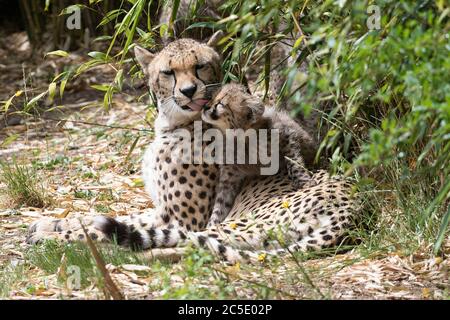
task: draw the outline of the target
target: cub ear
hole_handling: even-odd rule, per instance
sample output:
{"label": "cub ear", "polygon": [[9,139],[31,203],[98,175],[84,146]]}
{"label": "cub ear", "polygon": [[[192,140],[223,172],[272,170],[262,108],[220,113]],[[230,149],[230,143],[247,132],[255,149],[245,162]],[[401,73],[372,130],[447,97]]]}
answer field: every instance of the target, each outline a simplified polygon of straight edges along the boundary
{"label": "cub ear", "polygon": [[247,100],[249,111],[248,115],[247,116],[249,121],[254,122],[258,121],[262,116],[265,110],[265,107],[263,103],[258,98],[252,97],[251,99]]}
{"label": "cub ear", "polygon": [[219,42],[225,35],[225,34],[222,30],[218,30],[220,31],[215,32],[210,38],[207,43],[207,45],[214,48],[217,47],[217,46]]}
{"label": "cub ear", "polygon": [[146,75],[148,72],[148,66],[152,61],[154,59],[155,55],[149,51],[137,45],[134,48],[134,52],[136,60],[137,60],[140,65],[142,70]]}

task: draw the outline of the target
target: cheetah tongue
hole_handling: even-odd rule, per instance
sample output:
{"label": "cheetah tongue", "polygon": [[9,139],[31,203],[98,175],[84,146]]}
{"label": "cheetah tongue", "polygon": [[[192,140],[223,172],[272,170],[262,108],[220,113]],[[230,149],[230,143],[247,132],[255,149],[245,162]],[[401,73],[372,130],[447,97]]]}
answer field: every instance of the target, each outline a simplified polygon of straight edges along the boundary
{"label": "cheetah tongue", "polygon": [[188,107],[194,111],[200,111],[203,107],[208,101],[209,100],[201,99],[197,99],[187,104]]}

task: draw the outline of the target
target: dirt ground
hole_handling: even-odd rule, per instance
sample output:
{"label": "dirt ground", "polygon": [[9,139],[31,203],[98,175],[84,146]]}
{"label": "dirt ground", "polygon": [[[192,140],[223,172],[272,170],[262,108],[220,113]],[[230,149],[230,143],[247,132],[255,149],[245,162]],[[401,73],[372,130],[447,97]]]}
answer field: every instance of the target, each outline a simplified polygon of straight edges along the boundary
{"label": "dirt ground", "polygon": [[[27,226],[36,219],[44,217],[68,217],[104,214],[115,216],[146,212],[153,205],[144,191],[140,174],[140,162],[144,149],[152,139],[152,119],[155,114],[137,99],[146,92],[140,81],[129,83],[129,90],[115,96],[113,107],[108,111],[101,107],[102,95],[89,87],[90,83],[102,82],[101,77],[108,77],[108,67],[103,66],[93,70],[66,89],[65,100],[45,103],[49,105],[64,104],[63,112],[44,113],[43,117],[3,117],[3,125],[0,130],[0,159],[10,161],[14,156],[20,163],[37,165],[39,177],[52,201],[46,208],[16,207],[3,195],[0,202],[0,271],[27,264],[27,271],[9,285],[8,294],[0,298],[21,299],[71,299],[104,298],[103,292],[94,285],[78,290],[70,290],[57,280],[58,274],[50,274],[26,261],[26,253],[29,247],[25,242]],[[154,285],[163,274],[151,265],[107,265],[112,277],[127,298],[165,298],[169,288],[181,287],[195,289],[218,285],[212,270],[220,269],[226,274],[224,286],[231,285],[240,298],[259,298],[262,284],[268,284],[276,292],[270,297],[290,299],[315,298],[351,299],[448,299],[450,295],[449,269],[450,265],[450,241],[446,241],[443,257],[435,257],[419,252],[405,256],[398,252],[364,252],[357,247],[345,253],[301,262],[312,283],[302,276],[299,267],[293,259],[287,259],[284,263],[271,266],[226,266],[220,263],[213,263],[205,269],[212,274],[196,277],[188,274],[186,261],[174,263],[162,271],[170,276],[165,288]],[[0,91],[0,100],[6,101],[19,90],[24,90],[24,73],[28,80],[28,93],[32,95],[48,85],[49,75],[60,70],[66,64],[82,61],[84,56],[73,54],[66,58],[43,59],[35,57],[29,61],[30,49],[26,43],[16,48],[0,47],[0,80],[5,84]],[[194,286],[187,287],[187,281],[193,282]],[[31,284],[35,289],[29,290]]]}

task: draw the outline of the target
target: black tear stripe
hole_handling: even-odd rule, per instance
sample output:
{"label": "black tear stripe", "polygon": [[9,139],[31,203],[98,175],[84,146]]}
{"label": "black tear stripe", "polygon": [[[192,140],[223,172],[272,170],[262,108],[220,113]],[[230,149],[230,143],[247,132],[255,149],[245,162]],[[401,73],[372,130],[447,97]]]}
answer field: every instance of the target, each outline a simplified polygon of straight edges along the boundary
{"label": "black tear stripe", "polygon": [[173,73],[174,83],[172,93],[174,99],[175,97],[175,90],[177,83],[176,73],[175,72]]}
{"label": "black tear stripe", "polygon": [[193,54],[196,61],[194,66],[194,70],[196,78],[198,79],[205,85],[204,81],[200,78],[198,74],[197,65],[199,61],[199,60],[196,54],[195,53]]}
{"label": "black tear stripe", "polygon": [[213,66],[212,67],[213,72],[215,79],[215,81],[218,81],[219,77],[218,77],[216,68]]}
{"label": "black tear stripe", "polygon": [[156,79],[156,83],[155,87],[156,87],[155,89],[159,91],[160,89],[160,75],[159,73]]}

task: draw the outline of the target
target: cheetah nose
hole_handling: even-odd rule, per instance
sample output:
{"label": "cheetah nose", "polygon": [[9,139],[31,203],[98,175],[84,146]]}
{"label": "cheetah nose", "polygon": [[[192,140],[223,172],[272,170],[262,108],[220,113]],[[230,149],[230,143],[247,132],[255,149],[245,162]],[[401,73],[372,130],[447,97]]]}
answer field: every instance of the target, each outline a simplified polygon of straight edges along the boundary
{"label": "cheetah nose", "polygon": [[186,96],[186,97],[191,98],[192,98],[196,91],[197,87],[196,85],[190,85],[192,86],[185,87],[180,89],[180,92]]}

